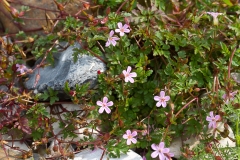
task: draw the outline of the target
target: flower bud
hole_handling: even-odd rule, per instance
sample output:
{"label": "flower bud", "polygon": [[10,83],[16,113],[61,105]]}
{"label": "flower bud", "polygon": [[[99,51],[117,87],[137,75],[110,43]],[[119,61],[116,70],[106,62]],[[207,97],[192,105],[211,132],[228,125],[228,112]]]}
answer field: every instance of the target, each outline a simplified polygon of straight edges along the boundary
{"label": "flower bud", "polygon": [[55,144],[53,147],[53,151],[56,152],[58,151],[58,145]]}
{"label": "flower bud", "polygon": [[47,144],[48,143],[48,139],[45,137],[41,139],[41,141],[43,144]]}
{"label": "flower bud", "polygon": [[200,88],[196,88],[195,87],[194,92],[199,92],[200,90]]}

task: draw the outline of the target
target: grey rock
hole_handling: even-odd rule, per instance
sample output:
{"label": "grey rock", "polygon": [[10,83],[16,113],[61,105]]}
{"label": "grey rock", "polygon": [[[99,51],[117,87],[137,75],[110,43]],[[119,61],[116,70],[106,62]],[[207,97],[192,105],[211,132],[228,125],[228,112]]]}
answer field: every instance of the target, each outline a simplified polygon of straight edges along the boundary
{"label": "grey rock", "polygon": [[[189,149],[191,150],[199,145],[202,138],[200,137],[202,136],[190,136],[192,137],[187,137],[177,138],[173,139],[173,140],[169,148],[170,150],[170,152],[174,154],[174,158],[180,158],[182,154],[181,149],[185,144],[189,145],[188,148]],[[217,144],[218,148],[223,148],[232,147],[232,148],[236,147],[235,137],[233,132],[230,126],[228,124],[228,130],[229,132],[228,137],[221,137],[221,139],[219,139]],[[217,122],[217,129],[218,129],[215,133],[213,129],[208,129],[207,133],[209,134],[209,139],[213,135],[215,139],[220,134],[219,131],[222,132],[224,131],[224,123],[220,122]],[[213,142],[211,142],[211,143],[214,147]],[[184,140],[185,139],[187,140]]]}
{"label": "grey rock", "polygon": [[[48,66],[39,69],[40,80],[38,82],[35,87],[35,82],[36,76],[38,73],[38,69],[36,69],[33,73],[29,75],[29,79],[25,83],[25,87],[28,89],[33,90],[37,90],[37,92],[44,92],[49,87],[60,92],[60,93],[64,93],[63,89],[66,81],[67,82],[68,82],[70,88],[74,88],[76,84],[81,85],[86,84],[88,81],[90,84],[90,88],[94,88],[95,85],[96,87],[97,79],[97,70],[104,71],[106,70],[106,65],[100,60],[98,58],[87,55],[79,55],[78,59],[76,63],[74,63],[73,58],[73,49],[76,48],[80,48],[80,44],[76,43],[74,45],[69,47],[64,51],[54,54],[54,66]],[[35,65],[39,64],[41,60],[38,60]]]}
{"label": "grey rock", "polygon": [[234,72],[235,73],[231,73],[232,78],[239,84],[240,84],[240,73]]}
{"label": "grey rock", "polygon": [[[85,149],[83,150],[79,153],[75,154],[75,156],[74,160],[98,160],[100,159],[102,155],[103,151],[102,149],[97,148],[93,150],[93,151],[89,149]],[[142,160],[142,157],[133,151],[131,150],[130,150],[126,153],[128,154],[122,154],[121,153],[120,158],[109,158],[108,155],[104,154],[104,156],[102,158],[104,160]]]}

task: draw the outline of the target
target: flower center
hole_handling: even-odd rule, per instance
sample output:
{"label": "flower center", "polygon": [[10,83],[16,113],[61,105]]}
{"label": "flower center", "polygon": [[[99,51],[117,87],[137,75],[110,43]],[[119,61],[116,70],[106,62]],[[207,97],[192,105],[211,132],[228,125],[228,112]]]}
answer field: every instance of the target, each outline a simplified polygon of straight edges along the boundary
{"label": "flower center", "polygon": [[165,98],[160,98],[161,103],[162,102],[165,102]]}
{"label": "flower center", "polygon": [[128,139],[132,139],[132,135],[128,135]]}
{"label": "flower center", "polygon": [[162,153],[162,149],[160,148],[158,149],[159,153]]}
{"label": "flower center", "polygon": [[106,107],[108,105],[105,103],[103,103],[103,107]]}
{"label": "flower center", "polygon": [[119,30],[122,32],[124,32],[124,29],[122,28]]}

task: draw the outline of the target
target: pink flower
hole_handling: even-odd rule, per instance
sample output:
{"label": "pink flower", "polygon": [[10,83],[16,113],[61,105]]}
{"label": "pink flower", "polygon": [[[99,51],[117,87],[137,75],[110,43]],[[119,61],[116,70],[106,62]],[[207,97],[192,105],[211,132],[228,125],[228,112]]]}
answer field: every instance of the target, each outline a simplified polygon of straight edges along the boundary
{"label": "pink flower", "polygon": [[214,25],[218,25],[218,17],[217,19],[218,16],[223,14],[224,13],[210,12],[205,12],[208,14],[212,16],[213,18],[213,23]]}
{"label": "pink flower", "polygon": [[26,71],[28,71],[28,68],[24,65],[16,64],[17,70],[18,71],[22,74],[23,73]]}
{"label": "pink flower", "polygon": [[211,12],[205,12],[210,15],[214,18],[217,18],[218,16],[223,14],[224,13]]}
{"label": "pink flower", "polygon": [[123,27],[121,22],[120,22],[117,24],[119,29],[115,29],[115,32],[118,32],[116,33],[120,32],[120,36],[124,36],[125,33],[129,33],[131,31],[127,28],[130,26],[126,24],[125,23]]}
{"label": "pink flower", "polygon": [[208,128],[210,129],[212,126],[212,128],[216,128],[216,123],[219,119],[220,121],[220,116],[218,115],[214,116],[213,113],[213,111],[210,112],[210,118],[208,115],[206,118],[207,122],[208,120],[209,122]]}
{"label": "pink flower", "polygon": [[137,142],[136,138],[133,137],[137,136],[137,132],[135,131],[132,132],[132,134],[130,130],[128,130],[125,132],[127,133],[122,136],[124,137],[122,138],[127,139],[127,145],[131,145],[131,143],[132,143],[136,144]]}
{"label": "pink flower", "polygon": [[229,96],[226,95],[228,94],[224,94],[222,97],[226,103],[226,104],[230,103],[228,102],[234,100],[234,97],[237,93],[237,91],[233,91],[235,92],[229,92]]}
{"label": "pink flower", "polygon": [[113,102],[112,101],[108,102],[108,98],[106,97],[104,97],[102,103],[101,101],[97,101],[97,105],[100,106],[101,106],[99,110],[99,113],[103,113],[104,109],[108,115],[111,111],[112,110],[108,109],[110,108],[108,107],[113,105]]}
{"label": "pink flower", "polygon": [[159,145],[153,144],[151,146],[152,149],[155,150],[151,155],[152,158],[157,158],[155,157],[159,156],[159,160],[166,160],[164,159],[168,160],[175,155],[173,153],[169,153],[170,151],[170,149],[168,148],[164,148],[164,144],[165,146],[164,142],[160,142]]}
{"label": "pink flower", "polygon": [[160,94],[160,96],[154,96],[154,100],[157,101],[158,101],[156,105],[158,107],[162,106],[161,105],[165,108],[167,104],[165,103],[170,100],[170,97],[169,96],[165,96],[165,92],[163,91],[161,91]]}
{"label": "pink flower", "polygon": [[134,83],[134,79],[131,77],[137,77],[137,74],[134,72],[130,73],[132,68],[129,66],[128,65],[127,71],[125,70],[124,69],[122,73],[124,74],[125,78],[125,82],[131,81],[130,82],[130,83]]}
{"label": "pink flower", "polygon": [[107,41],[105,46],[107,47],[110,46],[111,43],[114,47],[116,44],[116,40],[120,40],[119,39],[118,37],[113,37],[114,32],[112,29],[109,34],[109,36],[108,41]]}

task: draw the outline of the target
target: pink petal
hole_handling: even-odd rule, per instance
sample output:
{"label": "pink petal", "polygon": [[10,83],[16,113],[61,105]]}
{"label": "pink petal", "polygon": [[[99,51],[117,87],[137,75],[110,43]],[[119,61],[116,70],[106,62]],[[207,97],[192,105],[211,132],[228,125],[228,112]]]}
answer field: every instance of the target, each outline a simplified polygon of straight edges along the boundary
{"label": "pink petal", "polygon": [[131,82],[129,83],[134,83],[134,79],[130,77],[128,77],[128,80]]}
{"label": "pink petal", "polygon": [[211,121],[208,126],[209,130],[213,125],[213,122]]}
{"label": "pink petal", "polygon": [[132,143],[136,144],[137,142],[138,141],[134,138],[131,138]]}
{"label": "pink petal", "polygon": [[113,102],[111,101],[107,103],[108,108],[109,106],[113,106]]}
{"label": "pink petal", "polygon": [[104,104],[100,101],[97,101],[96,105],[97,103],[97,105],[102,107],[103,105]]}
{"label": "pink petal", "polygon": [[17,64],[16,63],[16,67],[20,68],[19,67],[22,65]]}
{"label": "pink petal", "polygon": [[206,118],[207,121],[212,121],[212,118],[208,116]]}
{"label": "pink petal", "polygon": [[123,137],[124,139],[128,139],[128,135],[126,134],[124,134]]}
{"label": "pink petal", "polygon": [[163,91],[160,92],[160,97],[165,97],[165,92]]}
{"label": "pink petal", "polygon": [[162,148],[163,149],[165,144],[163,143],[165,142],[160,142],[159,144],[159,148]]}
{"label": "pink petal", "polygon": [[126,33],[129,33],[131,31],[128,29],[124,29],[125,34]]}
{"label": "pink petal", "polygon": [[222,97],[225,101],[226,98],[226,95],[225,93]]}
{"label": "pink petal", "polygon": [[164,154],[160,153],[159,154],[159,159],[161,160],[165,160],[166,156]]}
{"label": "pink petal", "polygon": [[117,37],[112,37],[113,40],[115,41],[121,39]]}
{"label": "pink petal", "polygon": [[232,91],[232,95],[235,96],[236,95],[238,91],[234,91],[233,93]]}
{"label": "pink petal", "polygon": [[127,30],[129,26],[126,24],[125,23],[123,27],[125,31],[126,28]]}
{"label": "pink petal", "polygon": [[127,72],[125,71],[127,70],[123,70],[122,72],[126,78],[126,76]]}
{"label": "pink petal", "polygon": [[137,136],[137,132],[135,131],[133,131],[132,134],[133,137]]}
{"label": "pink petal", "polygon": [[19,68],[16,70],[19,71],[21,74],[23,71],[23,70]]}
{"label": "pink petal", "polygon": [[113,46],[116,46],[116,42],[117,41],[113,40],[111,42]]}
{"label": "pink petal", "polygon": [[126,133],[127,135],[131,135],[131,131],[129,130],[127,130]]}
{"label": "pink petal", "polygon": [[111,113],[111,109],[110,111],[109,107],[105,106],[107,107],[104,108],[107,114]]}
{"label": "pink petal", "polygon": [[167,153],[171,150],[168,148],[164,148],[162,151],[162,153]]}
{"label": "pink petal", "polygon": [[110,37],[112,37],[114,33],[113,29],[112,31],[111,29],[109,36]]}
{"label": "pink petal", "polygon": [[158,96],[154,96],[154,100],[156,101],[160,101],[160,97]]}
{"label": "pink petal", "polygon": [[110,42],[108,41],[107,41],[105,46],[107,47],[110,46]]}
{"label": "pink petal", "polygon": [[170,97],[169,96],[165,96],[165,101],[169,101],[170,99]]}
{"label": "pink petal", "polygon": [[165,108],[167,104],[166,103],[165,101],[161,103],[163,105],[161,106]]}
{"label": "pink petal", "polygon": [[217,122],[220,118],[220,115],[216,115],[215,118]]}
{"label": "pink petal", "polygon": [[103,99],[103,103],[107,103],[108,99],[109,98],[105,97]]}
{"label": "pink petal", "polygon": [[125,77],[125,82],[128,82],[129,81],[129,77]]}
{"label": "pink petal", "polygon": [[115,33],[116,31],[117,33],[122,31],[119,30],[121,29],[115,29]]}
{"label": "pink petal", "polygon": [[161,102],[157,102],[156,106],[159,107],[163,104]]}
{"label": "pink petal", "polygon": [[210,113],[210,117],[214,117],[213,112],[212,110]]}
{"label": "pink petal", "polygon": [[129,139],[127,139],[127,145],[131,145],[131,140]]}
{"label": "pink petal", "polygon": [[213,128],[214,128],[218,127],[216,126],[216,122],[214,120],[212,123],[211,121]]}
{"label": "pink petal", "polygon": [[158,151],[154,151],[151,155],[152,158],[156,158],[159,154],[159,152]]}
{"label": "pink petal", "polygon": [[99,109],[99,113],[103,113],[104,109],[104,107],[102,107]]}
{"label": "pink petal", "polygon": [[133,72],[129,74],[131,77],[137,77],[137,74],[134,72]]}
{"label": "pink petal", "polygon": [[132,66],[128,66],[127,69],[127,73],[130,73],[132,68],[130,67]]}
{"label": "pink petal", "polygon": [[120,22],[118,23],[117,24],[119,29],[123,28],[122,27],[122,23]]}
{"label": "pink petal", "polygon": [[158,146],[156,144],[152,144],[151,147],[153,150],[158,150]]}
{"label": "pink petal", "polygon": [[124,36],[124,32],[120,32],[120,36]]}
{"label": "pink petal", "polygon": [[168,154],[170,157],[174,157],[174,154],[172,153],[168,153]]}

